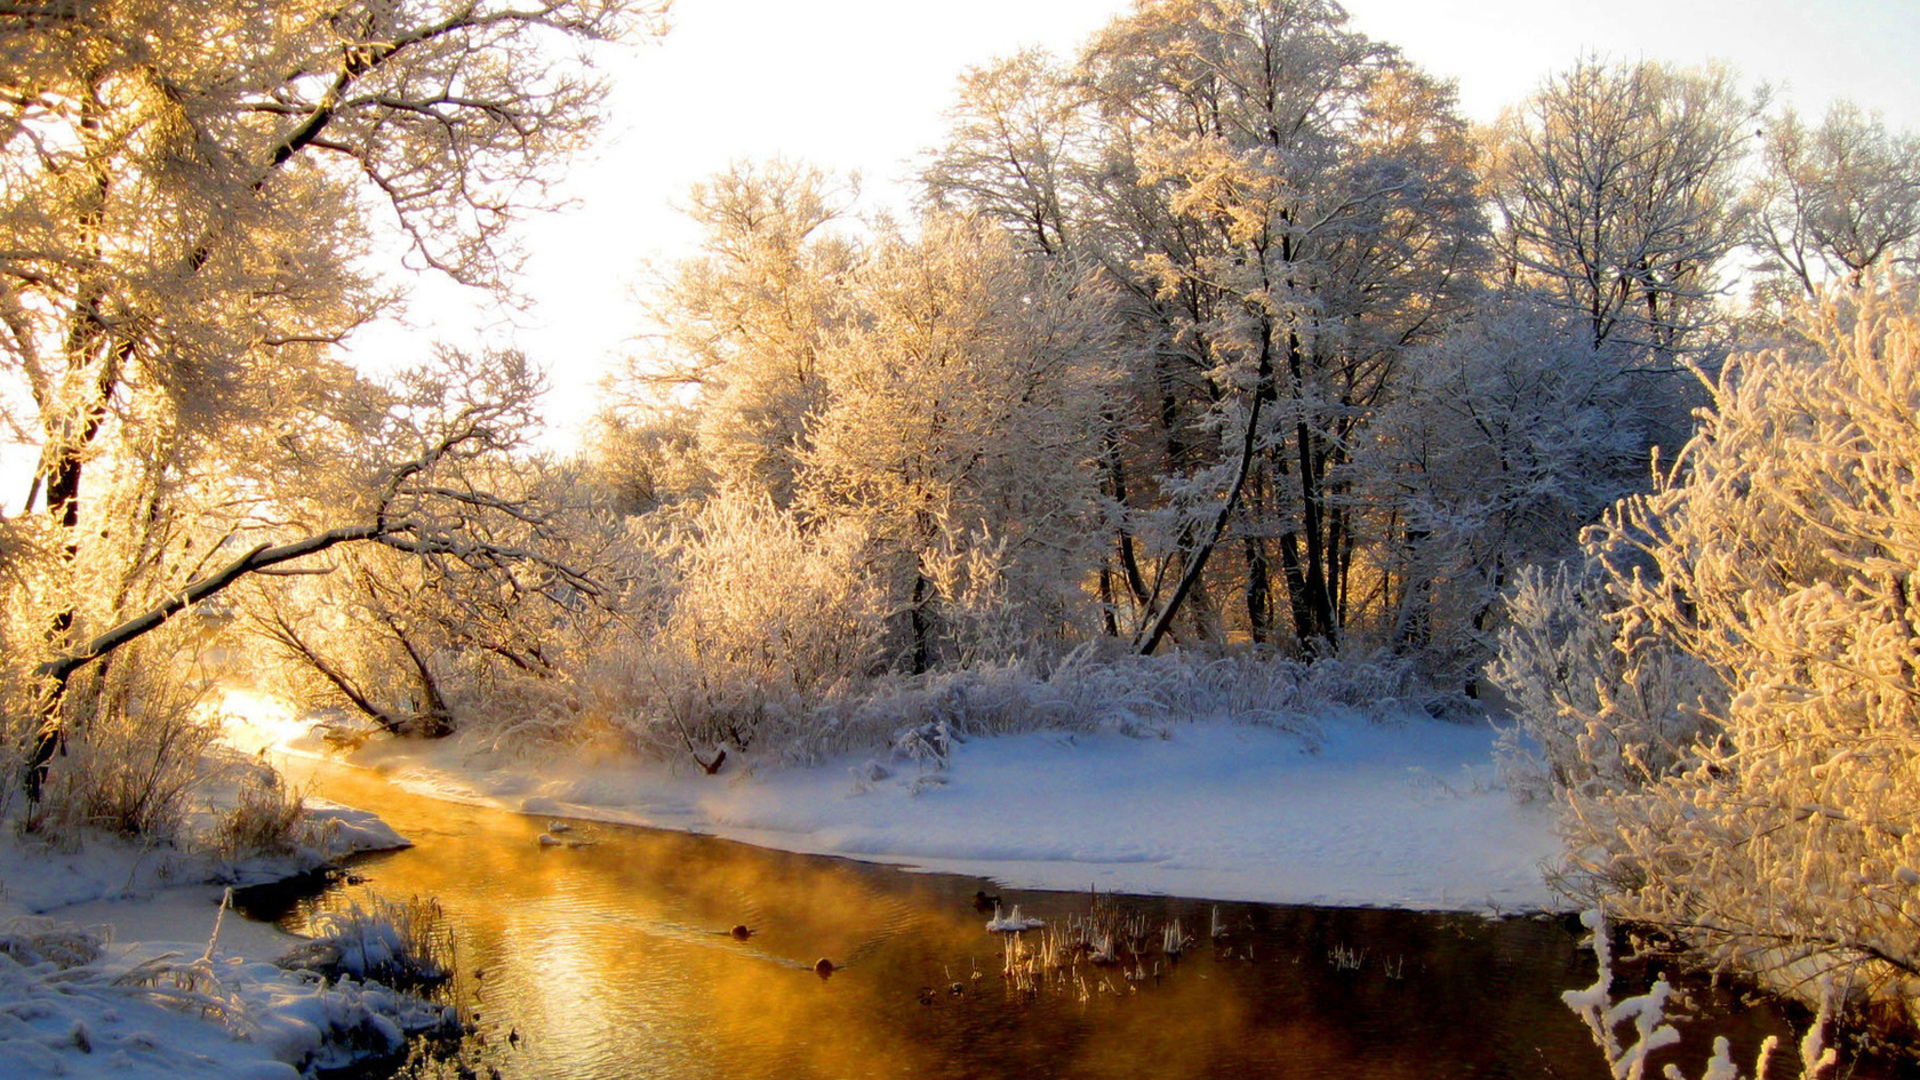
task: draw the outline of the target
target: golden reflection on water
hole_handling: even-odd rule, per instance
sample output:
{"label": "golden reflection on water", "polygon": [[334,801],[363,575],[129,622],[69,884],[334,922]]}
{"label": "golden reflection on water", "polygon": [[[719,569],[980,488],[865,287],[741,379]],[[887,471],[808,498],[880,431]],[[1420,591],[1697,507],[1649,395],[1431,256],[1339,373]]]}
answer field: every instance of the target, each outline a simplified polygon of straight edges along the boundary
{"label": "golden reflection on water", "polygon": [[[437,896],[454,926],[459,964],[453,993],[475,1014],[485,1062],[508,1077],[845,1078],[861,1077],[1290,1078],[1605,1077],[1584,1029],[1558,1001],[1559,991],[1590,982],[1591,968],[1564,924],[1387,912],[1223,906],[1234,932],[1225,950],[1206,941],[1210,904],[1134,897],[1123,904],[1153,930],[1177,915],[1198,945],[1176,962],[1152,952],[1159,971],[1130,982],[1119,968],[1079,964],[1072,978],[1027,995],[1001,979],[1002,943],[970,901],[983,882],[768,851],[703,837],[581,824],[561,836],[582,846],[541,846],[546,821],[412,797],[372,775],[326,766],[312,776],[314,794],[377,810],[418,846],[355,865],[365,880],[321,901],[341,905],[365,889],[389,898]],[[1088,911],[1086,896],[1028,893],[1006,899],[1057,925]],[[1764,1017],[1717,1022],[1751,1061],[1751,1046],[1779,1023]],[[823,980],[812,968],[823,957],[841,969]],[[753,931],[744,941],[727,932],[741,923]]]}

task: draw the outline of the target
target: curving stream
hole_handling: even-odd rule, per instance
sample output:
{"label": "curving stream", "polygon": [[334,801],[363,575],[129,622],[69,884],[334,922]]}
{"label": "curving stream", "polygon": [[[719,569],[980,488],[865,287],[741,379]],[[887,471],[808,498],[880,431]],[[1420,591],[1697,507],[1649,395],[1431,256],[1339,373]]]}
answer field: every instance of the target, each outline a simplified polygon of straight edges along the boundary
{"label": "curving stream", "polygon": [[[693,835],[581,823],[562,835],[580,847],[540,845],[548,821],[425,799],[358,770],[319,765],[307,780],[314,795],[376,810],[418,846],[354,863],[354,878],[305,895],[254,896],[249,913],[302,932],[316,913],[374,892],[388,898],[437,897],[454,929],[459,972],[449,989],[477,1026],[455,1062],[414,1063],[417,1075],[498,1074],[510,1078],[707,1078],[999,1077],[1584,1078],[1608,1075],[1584,1027],[1559,1001],[1559,992],[1591,982],[1593,967],[1570,920],[1229,904],[1161,897],[1101,897],[1102,926],[1140,934],[1141,959],[1099,966],[1083,958],[1026,986],[1003,977],[1005,937],[985,931],[975,892],[1002,893],[989,882],[774,851]],[[1778,1013],[1698,989],[1695,1004],[1717,1015],[1706,1029],[1732,1037],[1744,1069],[1763,1035],[1789,1033]],[[1086,924],[1096,903],[1086,894],[1003,893],[1003,901],[1058,928]],[[1679,1056],[1691,1076],[1701,1070],[1712,1039],[1689,1032]],[[1195,944],[1176,960],[1163,954],[1164,927],[1176,917]],[[823,979],[813,968],[824,957],[840,969]],[[1023,947],[1038,948],[1045,934],[1029,931]],[[1211,938],[1215,909],[1227,935]]]}

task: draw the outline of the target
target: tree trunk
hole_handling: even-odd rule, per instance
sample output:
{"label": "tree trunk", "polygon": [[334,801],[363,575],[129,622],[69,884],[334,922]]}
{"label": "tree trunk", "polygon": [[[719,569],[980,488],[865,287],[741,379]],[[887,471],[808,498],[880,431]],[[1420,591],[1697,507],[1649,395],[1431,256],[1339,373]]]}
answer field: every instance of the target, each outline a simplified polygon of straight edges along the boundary
{"label": "tree trunk", "polygon": [[916,567],[914,584],[912,589],[909,613],[911,641],[910,645],[911,673],[916,675],[925,674],[930,668],[930,639],[932,630],[927,610],[931,592],[931,583],[923,571]]}
{"label": "tree trunk", "polygon": [[1151,655],[1171,626],[1182,605],[1198,584],[1207,562],[1237,508],[1255,460],[1262,407],[1268,397],[1272,374],[1269,343],[1271,335],[1263,335],[1259,370],[1260,380],[1247,418],[1234,479],[1213,520],[1207,539],[1189,555],[1187,564],[1172,595],[1140,642],[1138,652],[1142,655]]}

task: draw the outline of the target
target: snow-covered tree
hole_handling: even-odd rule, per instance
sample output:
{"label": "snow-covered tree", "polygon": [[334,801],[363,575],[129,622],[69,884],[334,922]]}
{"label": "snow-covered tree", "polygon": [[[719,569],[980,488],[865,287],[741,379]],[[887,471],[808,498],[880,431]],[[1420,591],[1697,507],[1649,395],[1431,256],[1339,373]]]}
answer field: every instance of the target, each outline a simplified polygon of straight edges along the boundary
{"label": "snow-covered tree", "polygon": [[1487,296],[1472,315],[1411,354],[1403,376],[1390,390],[1352,463],[1356,498],[1375,512],[1376,542],[1354,573],[1380,640],[1422,662],[1434,674],[1467,681],[1491,653],[1501,594],[1521,567],[1557,561],[1576,551],[1579,531],[1616,500],[1648,486],[1650,449],[1671,437],[1685,400],[1672,392],[1671,379],[1636,369],[1630,349],[1592,347],[1581,321],[1523,292]]}
{"label": "snow-covered tree", "polygon": [[[54,597],[35,651],[41,732],[30,753],[36,778],[66,723],[69,675],[103,659],[146,614],[179,612],[174,599],[262,567],[227,561],[223,545],[272,523],[274,497],[313,484],[339,455],[325,440],[373,432],[380,419],[335,346],[394,300],[372,255],[377,244],[396,238],[408,261],[473,285],[502,287],[515,259],[508,229],[522,210],[541,203],[551,161],[591,131],[600,95],[584,47],[654,23],[659,6],[615,0],[316,2],[88,0],[0,9],[0,380],[0,399],[30,405],[29,439],[40,451],[28,505],[44,508],[36,559],[15,579],[23,595]],[[361,505],[397,495],[366,469]]]}
{"label": "snow-covered tree", "polygon": [[[1185,1],[1147,4],[1107,28],[1088,50],[1089,80],[1104,119],[1104,211],[1136,237],[1129,269],[1148,305],[1169,445],[1162,490],[1188,493],[1170,508],[1180,520],[1164,550],[1180,567],[1164,593],[1150,598],[1140,645],[1149,650],[1165,633],[1222,539],[1237,528],[1244,556],[1245,626],[1256,642],[1276,639],[1278,594],[1292,617],[1292,641],[1307,651],[1337,646],[1349,606],[1345,588],[1357,540],[1341,473],[1371,409],[1395,378],[1404,349],[1435,329],[1469,286],[1480,223],[1466,129],[1453,114],[1451,94],[1407,65],[1389,48],[1344,27],[1344,14],[1331,3]],[[1217,448],[1193,462],[1184,450],[1202,444]]]}
{"label": "snow-covered tree", "polygon": [[1503,253],[1513,272],[1586,320],[1594,345],[1619,340],[1652,349],[1666,364],[1698,343],[1699,332],[1713,325],[1712,301],[1721,287],[1716,267],[1743,236],[1737,186],[1739,169],[1760,103],[1741,94],[1729,69],[1684,69],[1650,61],[1613,65],[1587,57],[1546,82],[1525,104],[1507,113],[1498,127],[1488,172],[1498,212]]}
{"label": "snow-covered tree", "polygon": [[1765,260],[1761,268],[1777,283],[1784,282],[1790,296],[1812,300],[1826,284],[1838,281],[1858,287],[1865,275],[1920,258],[1920,135],[1888,132],[1879,116],[1869,116],[1849,102],[1835,103],[1818,127],[1809,127],[1789,108],[1768,119],[1764,132],[1762,175],[1755,189],[1751,241]]}
{"label": "snow-covered tree", "polygon": [[686,212],[703,228],[702,255],[682,263],[649,303],[664,333],[653,347],[628,359],[612,420],[636,436],[646,429],[649,410],[657,417],[664,398],[682,397],[679,424],[692,441],[683,462],[705,476],[682,479],[790,507],[809,423],[824,398],[818,358],[824,341],[848,314],[846,295],[850,273],[860,260],[859,244],[835,228],[852,207],[858,186],[809,166],[778,159],[763,164],[739,163],[692,188]]}
{"label": "snow-covered tree", "polygon": [[1085,196],[1086,178],[1078,174],[1087,162],[1089,119],[1083,96],[1051,55],[1034,49],[971,70],[963,76],[958,103],[950,110],[947,146],[932,154],[921,179],[932,209],[966,214],[1003,224],[1034,253],[1063,259],[1075,255],[1086,213],[1074,203]]}
{"label": "snow-covered tree", "polygon": [[284,403],[287,387],[262,369],[302,363],[379,311],[390,297],[368,275],[367,247],[382,218],[396,224],[417,261],[474,284],[498,284],[513,259],[506,228],[542,191],[547,160],[576,144],[592,125],[599,89],[580,62],[551,66],[554,50],[616,35],[653,13],[644,5],[592,0],[260,4],[254,0],[91,0],[0,13],[0,281],[0,355],[37,410],[42,452],[35,492],[55,518],[76,521],[84,470],[122,419],[144,432],[171,419],[176,442],[213,436],[243,417]]}
{"label": "snow-covered tree", "polygon": [[884,236],[854,279],[850,300],[857,313],[820,354],[826,402],[811,427],[799,502],[806,515],[824,521],[858,521],[883,562],[907,631],[905,662],[918,672],[943,659],[942,636],[958,649],[996,651],[980,633],[952,633],[994,595],[1017,598],[1014,632],[1030,647],[1033,633],[1055,632],[1085,617],[1085,586],[1098,559],[1098,498],[1101,413],[1113,380],[1113,328],[1107,291],[1054,265],[1021,256],[1004,232],[968,218],[934,218],[915,239]]}
{"label": "snow-covered tree", "polygon": [[297,577],[255,579],[235,597],[241,633],[263,669],[286,673],[282,692],[315,705],[339,706],[391,734],[437,737],[465,727],[496,736],[510,731],[526,742],[559,737],[578,719],[581,680],[588,657],[611,629],[618,610],[608,582],[633,565],[634,555],[604,509],[589,502],[574,470],[520,454],[504,441],[437,466],[425,499],[406,511],[429,519],[431,533],[444,539],[421,551],[380,543],[345,545],[321,560],[304,561]]}

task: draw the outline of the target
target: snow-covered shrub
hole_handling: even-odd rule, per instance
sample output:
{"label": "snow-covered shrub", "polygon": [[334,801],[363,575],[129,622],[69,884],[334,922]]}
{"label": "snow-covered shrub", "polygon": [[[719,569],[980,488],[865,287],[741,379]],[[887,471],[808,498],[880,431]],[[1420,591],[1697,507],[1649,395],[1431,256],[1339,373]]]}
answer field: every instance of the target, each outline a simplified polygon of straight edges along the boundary
{"label": "snow-covered shrub", "polygon": [[[232,1056],[221,1061],[233,1075],[285,1075],[289,1065],[306,1075],[347,1068],[371,1058],[391,1058],[405,1048],[409,1034],[456,1035],[461,1024],[454,1009],[387,987],[342,976],[325,985],[310,974],[215,954],[213,946],[195,956],[152,952],[148,945],[112,943],[105,927],[82,928],[37,916],[0,922],[0,1000],[8,1003],[7,1027],[0,1031],[0,1071],[9,1076],[94,1075],[98,1070],[135,1075],[202,1075],[208,1062],[187,1050],[198,1041],[191,1029],[204,1020],[232,1037],[213,1040]],[[157,1006],[188,1019],[162,1018],[148,1007]]]}
{"label": "snow-covered shrub", "polygon": [[415,987],[443,981],[451,975],[453,944],[451,928],[438,902],[429,898],[398,902],[375,896],[364,909],[357,901],[343,911],[324,912],[315,921],[313,938],[292,950],[278,962],[285,968],[316,971],[330,978],[350,977],[400,987]]}
{"label": "snow-covered shrub", "polygon": [[[1767,354],[1732,361],[1717,386],[1716,409],[1653,494],[1622,502],[1590,540],[1596,553],[1635,551],[1636,559],[1608,557],[1606,639],[1653,642],[1685,653],[1727,680],[1726,701],[1685,761],[1641,789],[1574,795],[1570,882],[1601,895],[1618,915],[1668,926],[1714,961],[1747,969],[1775,984],[1803,992],[1827,977],[1851,995],[1920,1019],[1920,794],[1920,487],[1920,322],[1912,298],[1868,290],[1838,296],[1802,316],[1802,333],[1820,346],[1803,355]],[[1601,726],[1641,722],[1625,705],[1633,695],[1614,687],[1592,720]]]}
{"label": "snow-covered shrub", "polygon": [[1725,702],[1724,683],[1707,664],[1656,636],[1619,634],[1601,560],[1589,559],[1521,570],[1509,595],[1499,651],[1486,670],[1490,681],[1507,696],[1517,724],[1501,732],[1497,759],[1509,791],[1522,800],[1553,798],[1570,791],[1589,796],[1635,789],[1671,773],[1693,759],[1692,748]]}
{"label": "snow-covered shrub", "polygon": [[[1597,980],[1586,989],[1563,992],[1563,1002],[1587,1025],[1613,1076],[1622,1080],[1642,1080],[1654,1053],[1682,1042],[1679,1031],[1666,1022],[1666,1005],[1673,991],[1665,979],[1657,980],[1647,993],[1615,1002],[1612,996],[1612,956],[1607,922],[1599,910],[1593,909],[1582,914],[1582,922],[1592,933],[1587,942],[1598,962]],[[1801,1068],[1798,1080],[1815,1080],[1828,1075],[1837,1062],[1837,1053],[1825,1044],[1826,1031],[1831,1019],[1831,997],[1823,995],[1819,1012],[1799,1045]],[[1741,1080],[1726,1037],[1715,1037],[1713,1052],[1699,1080]],[[1769,1035],[1760,1046],[1751,1080],[1768,1080],[1770,1064],[1778,1048],[1778,1037]],[[1687,1080],[1677,1065],[1669,1064],[1662,1073],[1669,1080]],[[1618,1029],[1631,1021],[1634,1041],[1623,1044]]]}
{"label": "snow-covered shrub", "polygon": [[691,529],[662,540],[674,563],[673,590],[658,598],[666,613],[606,657],[594,680],[601,698],[596,708],[641,748],[666,756],[769,741],[780,745],[798,740],[820,711],[873,670],[885,621],[880,597],[863,565],[863,537],[851,527],[803,528],[793,517],[745,498],[721,497],[704,508]]}

